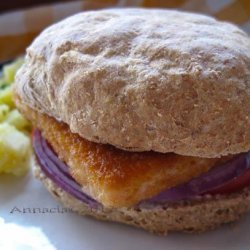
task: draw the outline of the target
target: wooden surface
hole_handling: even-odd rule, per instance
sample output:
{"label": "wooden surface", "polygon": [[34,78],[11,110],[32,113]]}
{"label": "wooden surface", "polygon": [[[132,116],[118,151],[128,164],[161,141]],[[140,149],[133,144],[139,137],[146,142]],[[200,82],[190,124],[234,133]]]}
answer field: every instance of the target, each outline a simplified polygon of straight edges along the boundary
{"label": "wooden surface", "polygon": [[0,0],[0,12],[4,12],[16,9],[18,9],[30,7],[38,5],[51,3],[60,2],[64,2],[75,1],[73,0]]}

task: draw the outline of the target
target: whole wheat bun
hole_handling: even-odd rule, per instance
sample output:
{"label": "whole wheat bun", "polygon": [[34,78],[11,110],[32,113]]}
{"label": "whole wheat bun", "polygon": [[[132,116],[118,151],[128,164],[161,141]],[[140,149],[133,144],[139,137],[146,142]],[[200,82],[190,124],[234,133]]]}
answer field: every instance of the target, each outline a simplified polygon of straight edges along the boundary
{"label": "whole wheat bun", "polygon": [[46,177],[37,163],[34,164],[33,172],[36,178],[40,179],[51,194],[66,207],[82,215],[88,215],[101,220],[115,221],[135,226],[157,234],[164,235],[171,231],[196,232],[201,232],[216,228],[222,224],[232,222],[238,220],[241,216],[250,211],[250,188],[246,188],[240,192],[227,195],[207,196],[199,200],[167,206],[167,204],[153,207],[124,208],[114,209],[104,207],[97,209],[90,208],[87,204],[77,199],[59,187],[50,179]]}
{"label": "whole wheat bun", "polygon": [[91,141],[110,144],[126,150],[143,151],[151,150],[165,153],[172,152],[179,154],[203,157],[217,157],[223,155],[239,153],[250,150],[250,39],[245,33],[235,26],[206,16],[175,11],[154,9],[109,9],[105,10],[80,13],[51,26],[41,33],[27,50],[25,61],[16,78],[16,92],[27,105],[67,123],[72,131]]}

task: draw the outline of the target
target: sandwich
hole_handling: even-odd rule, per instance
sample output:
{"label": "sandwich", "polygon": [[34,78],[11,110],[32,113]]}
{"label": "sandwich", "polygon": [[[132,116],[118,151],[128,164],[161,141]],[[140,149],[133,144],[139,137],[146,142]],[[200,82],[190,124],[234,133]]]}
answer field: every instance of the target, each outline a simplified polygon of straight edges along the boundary
{"label": "sandwich", "polygon": [[34,175],[43,182],[48,191],[66,207],[82,215],[89,215],[98,219],[120,222],[142,228],[151,232],[164,235],[172,231],[199,232],[215,228],[222,224],[235,221],[250,210],[250,40],[248,35],[234,25],[202,15],[171,10],[132,8],[126,9],[109,9],[79,13],[47,28],[28,47],[23,66],[18,71],[15,79],[14,94],[17,108],[32,124],[34,129],[32,138],[35,157]]}

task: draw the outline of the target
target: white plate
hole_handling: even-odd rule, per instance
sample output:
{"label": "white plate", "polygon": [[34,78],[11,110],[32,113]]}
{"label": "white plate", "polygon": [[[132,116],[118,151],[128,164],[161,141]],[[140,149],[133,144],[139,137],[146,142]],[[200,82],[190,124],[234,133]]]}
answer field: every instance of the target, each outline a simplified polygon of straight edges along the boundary
{"label": "white plate", "polygon": [[[62,206],[53,199],[40,182],[35,179],[30,174],[22,178],[17,178],[10,176],[0,176],[0,250],[25,250],[36,249],[49,250],[53,249],[66,250],[79,250],[83,249],[92,250],[100,249],[105,250],[140,250],[155,249],[159,250],[163,249],[174,250],[245,250],[250,249],[250,216],[244,218],[239,222],[233,225],[226,226],[214,231],[198,235],[190,235],[173,233],[165,237],[152,235],[142,230],[127,226],[115,223],[97,221],[93,219],[79,216],[70,212],[62,213]],[[50,208],[51,212],[46,211]]]}

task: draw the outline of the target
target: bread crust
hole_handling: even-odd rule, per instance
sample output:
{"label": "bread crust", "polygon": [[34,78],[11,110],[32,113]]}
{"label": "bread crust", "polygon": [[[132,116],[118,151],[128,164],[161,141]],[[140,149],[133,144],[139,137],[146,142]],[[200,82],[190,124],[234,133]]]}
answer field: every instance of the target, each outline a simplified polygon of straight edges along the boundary
{"label": "bread crust", "polygon": [[212,18],[200,15],[168,10],[150,9],[112,9],[106,10],[86,12],[75,15],[48,28],[42,32],[28,49],[24,65],[18,72],[15,87],[18,94],[27,105],[65,122],[69,125],[72,131],[91,141],[110,144],[126,150],[143,151],[151,150],[165,153],[172,152],[179,154],[203,157],[217,157],[223,155],[239,153],[250,150],[250,39],[246,34],[235,26],[224,22],[219,22]]}
{"label": "bread crust", "polygon": [[165,235],[169,232],[174,231],[179,231],[191,233],[196,232],[202,232],[213,229],[223,224],[238,220],[241,216],[250,211],[250,188],[246,188],[240,192],[227,195],[207,196],[198,200],[188,202],[184,203],[184,202],[172,205],[166,205],[148,207],[144,205],[130,208],[121,208],[115,209],[103,207],[95,208],[91,208],[87,205],[74,197],[56,185],[51,179],[47,178],[40,168],[41,167],[34,161],[33,172],[36,178],[40,179],[51,194],[66,207],[79,214],[91,216],[97,219],[104,220],[113,221],[127,224],[147,230],[147,231],[161,235]]}

